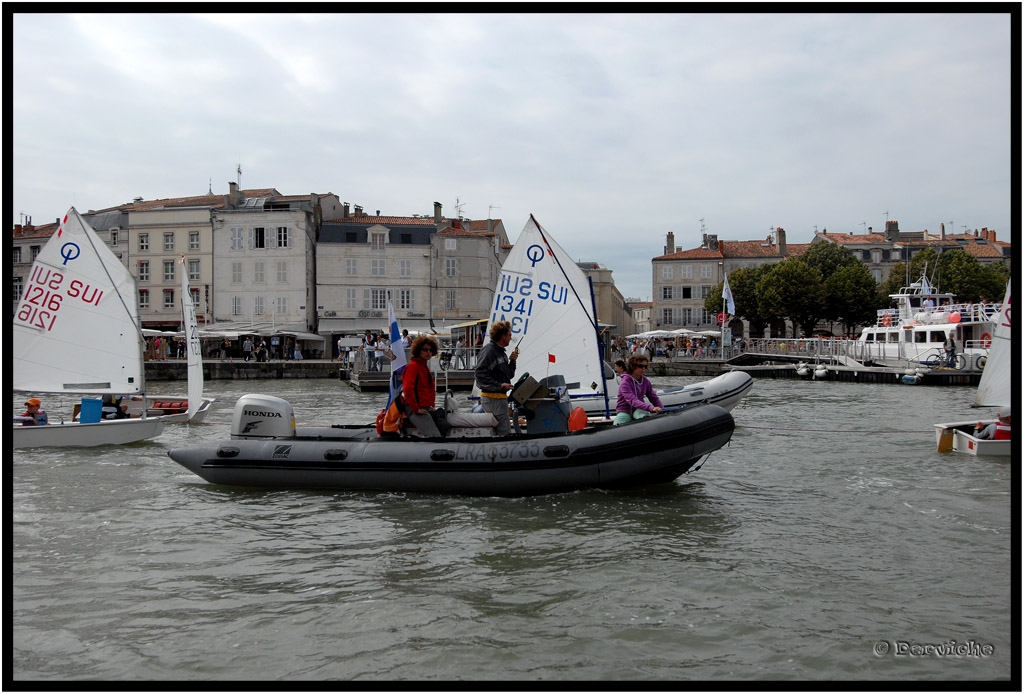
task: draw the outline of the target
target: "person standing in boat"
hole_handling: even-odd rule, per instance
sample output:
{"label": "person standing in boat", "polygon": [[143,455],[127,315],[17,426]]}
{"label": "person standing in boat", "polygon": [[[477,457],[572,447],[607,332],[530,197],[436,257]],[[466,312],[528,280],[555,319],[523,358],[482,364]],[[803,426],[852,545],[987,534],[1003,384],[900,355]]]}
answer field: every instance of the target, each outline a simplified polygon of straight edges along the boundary
{"label": "person standing in boat", "polygon": [[[402,377],[402,395],[407,406],[408,422],[423,434],[429,437],[442,437],[434,418],[439,415],[435,410],[436,394],[435,380],[426,361],[439,351],[437,340],[430,336],[422,335],[414,340],[410,349],[411,359],[406,367]],[[397,347],[402,348],[400,342]]]}
{"label": "person standing in boat", "polygon": [[508,436],[511,432],[507,393],[512,386],[512,380],[515,373],[518,348],[514,349],[511,355],[506,355],[506,350],[512,339],[511,323],[507,321],[498,321],[491,326],[489,334],[490,340],[479,353],[475,370],[475,382],[481,393],[481,405],[485,412],[492,413],[497,421],[496,432],[499,436]]}
{"label": "person standing in boat", "polygon": [[41,400],[33,397],[28,399],[25,403],[26,411],[16,418],[16,421],[20,421],[23,426],[40,426],[48,424],[48,418],[46,412],[41,409]]}
{"label": "person standing in boat", "polygon": [[627,365],[627,375],[624,375],[619,386],[615,417],[613,424],[618,425],[642,418],[661,411],[663,406],[661,401],[657,395],[651,382],[646,376],[646,370],[649,364],[648,358],[635,355],[629,358]]}

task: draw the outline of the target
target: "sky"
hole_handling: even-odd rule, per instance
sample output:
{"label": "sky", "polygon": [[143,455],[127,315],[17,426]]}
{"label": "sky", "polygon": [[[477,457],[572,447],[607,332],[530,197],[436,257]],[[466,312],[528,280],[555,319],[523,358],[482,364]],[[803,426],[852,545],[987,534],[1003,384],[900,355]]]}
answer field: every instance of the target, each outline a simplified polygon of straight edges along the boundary
{"label": "sky", "polygon": [[14,69],[4,88],[13,112],[13,143],[4,153],[13,180],[7,205],[15,225],[27,214],[36,225],[53,221],[73,206],[84,212],[144,199],[226,193],[240,166],[242,188],[274,188],[286,195],[330,192],[374,215],[432,214],[437,200],[446,216],[501,219],[513,243],[531,214],[575,259],[607,265],[623,296],[651,300],[653,258],[663,254],[668,231],[679,250],[700,247],[703,231],[724,240],[757,240],[782,226],[790,243],[810,243],[815,231],[862,233],[896,219],[902,231],[995,229],[1000,240],[1011,239],[1011,192],[1021,186],[1010,152],[1019,147],[1020,111],[1011,96],[1011,65],[1020,63],[1020,47],[1011,45],[1011,22],[1021,23],[1017,14],[588,14],[446,13],[432,14],[15,14],[4,61]]}

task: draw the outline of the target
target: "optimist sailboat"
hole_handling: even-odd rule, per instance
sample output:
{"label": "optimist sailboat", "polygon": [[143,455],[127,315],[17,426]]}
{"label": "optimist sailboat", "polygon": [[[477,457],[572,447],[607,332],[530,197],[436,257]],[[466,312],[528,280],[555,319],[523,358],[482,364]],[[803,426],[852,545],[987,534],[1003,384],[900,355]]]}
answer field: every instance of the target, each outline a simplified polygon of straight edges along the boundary
{"label": "optimist sailboat", "polygon": [[[618,392],[618,382],[612,369],[604,362],[596,308],[590,280],[553,238],[531,215],[500,271],[489,322],[508,320],[512,327],[512,346],[518,346],[517,375],[529,374],[538,380],[552,372],[564,376],[573,406],[583,407],[589,416],[608,416],[614,413]],[[657,392],[665,407],[672,407],[706,401],[730,411],[753,386],[753,377],[741,371],[730,371],[710,380]]]}
{"label": "optimist sailboat", "polygon": [[[133,276],[73,207],[37,257],[13,320],[13,382],[15,391],[36,393],[99,395],[140,394],[144,392],[143,339],[138,321],[136,284]],[[90,446],[129,443],[156,437],[164,430],[164,422],[155,418],[102,420],[97,406],[95,421],[50,423],[44,426],[23,426],[15,420],[14,447],[63,446]]]}
{"label": "optimist sailboat", "polygon": [[202,351],[194,302],[189,286],[185,255],[179,260],[181,275],[181,299],[183,326],[187,345],[187,398],[168,396],[147,396],[147,414],[171,423],[197,423],[203,421],[214,400],[203,396],[204,386]]}
{"label": "optimist sailboat", "polygon": [[[979,385],[974,406],[993,407],[1009,407],[1011,403],[1012,354],[1011,331],[1011,283],[1007,282],[1005,297],[995,322],[994,336]],[[977,423],[987,425],[994,420],[970,420],[935,425],[938,452],[952,451],[976,455],[1009,456],[1011,449],[1011,439],[979,439],[974,434]]]}

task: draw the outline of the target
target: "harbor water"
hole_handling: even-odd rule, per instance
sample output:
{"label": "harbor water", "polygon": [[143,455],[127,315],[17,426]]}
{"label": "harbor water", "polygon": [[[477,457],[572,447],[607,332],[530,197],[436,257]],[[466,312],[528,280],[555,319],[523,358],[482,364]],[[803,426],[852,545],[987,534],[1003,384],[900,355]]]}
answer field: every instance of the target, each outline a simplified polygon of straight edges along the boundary
{"label": "harbor water", "polygon": [[[851,681],[989,681],[1010,679],[1020,586],[1013,581],[1012,480],[1010,460],[937,453],[933,422],[972,418],[973,388],[762,380],[733,412],[738,426],[730,444],[673,484],[630,491],[591,491],[512,499],[386,493],[233,490],[210,485],[170,460],[168,449],[227,437],[234,401],[249,391],[282,396],[293,403],[299,425],[370,422],[384,402],[381,393],[359,393],[338,380],[207,381],[207,394],[218,399],[205,425],[171,425],[154,441],[118,448],[16,450],[8,480],[10,619],[8,649],[14,681],[47,684],[97,682],[293,682],[344,681],[658,682]],[[184,384],[157,383],[154,394],[181,392]],[[690,383],[700,378],[661,378],[658,387]],[[43,401],[53,420],[57,402]]]}

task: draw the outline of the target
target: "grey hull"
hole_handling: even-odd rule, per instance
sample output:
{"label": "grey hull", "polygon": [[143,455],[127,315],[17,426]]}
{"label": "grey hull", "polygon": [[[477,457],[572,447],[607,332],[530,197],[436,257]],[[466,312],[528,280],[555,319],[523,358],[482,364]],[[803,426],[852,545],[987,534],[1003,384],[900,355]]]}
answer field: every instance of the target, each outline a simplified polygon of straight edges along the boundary
{"label": "grey hull", "polygon": [[296,429],[296,436],[270,439],[234,439],[169,451],[170,457],[206,481],[220,485],[269,488],[320,488],[447,493],[486,496],[525,496],[589,488],[616,488],[669,482],[691,469],[700,459],[728,443],[736,426],[730,413],[717,405],[703,405],[680,411],[664,413],[619,426],[603,425],[576,432],[456,439],[379,438],[373,428],[344,426]]}

